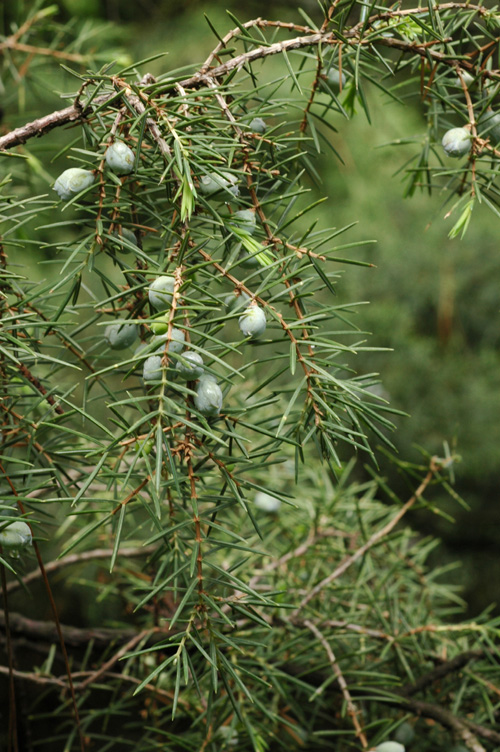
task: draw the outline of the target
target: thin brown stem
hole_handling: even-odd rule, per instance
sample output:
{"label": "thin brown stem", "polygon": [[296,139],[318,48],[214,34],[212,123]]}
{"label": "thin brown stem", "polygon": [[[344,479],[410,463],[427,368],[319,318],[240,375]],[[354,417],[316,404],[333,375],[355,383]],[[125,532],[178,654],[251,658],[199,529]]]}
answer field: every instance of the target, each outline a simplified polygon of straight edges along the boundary
{"label": "thin brown stem", "polygon": [[364,751],[368,748],[368,742],[358,717],[359,711],[353,701],[347,684],[331,646],[324,636],[314,623],[306,619],[303,624],[314,634],[325,650],[331,667],[340,688],[346,704],[348,714],[350,716],[355,730],[356,736],[359,740]]}

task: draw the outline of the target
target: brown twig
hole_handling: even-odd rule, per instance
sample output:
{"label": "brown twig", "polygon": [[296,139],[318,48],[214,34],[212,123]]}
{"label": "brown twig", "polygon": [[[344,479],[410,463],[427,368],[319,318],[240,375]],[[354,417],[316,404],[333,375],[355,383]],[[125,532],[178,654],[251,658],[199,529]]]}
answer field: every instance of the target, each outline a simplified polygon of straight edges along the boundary
{"label": "brown twig", "polygon": [[[208,85],[210,81],[216,80],[257,60],[281,53],[324,44],[334,45],[341,41],[334,31],[310,33],[308,27],[296,27],[306,32],[305,36],[301,36],[252,49],[237,56],[207,71],[206,64],[194,75],[180,82],[168,82],[162,87],[155,86],[155,94],[167,93],[179,86],[185,89],[202,87]],[[98,96],[92,101],[92,105],[82,106],[79,102],[31,122],[0,137],[0,151],[24,143],[30,138],[41,135],[55,128],[86,117],[93,109],[116,97],[116,92]],[[359,34],[365,24],[367,28],[379,20],[398,18],[423,12],[418,8],[376,14],[362,24],[358,24],[345,32],[344,40],[351,44],[376,44],[415,54],[420,54],[453,67],[456,63],[449,55],[434,50],[426,43],[410,42],[389,37],[382,37],[375,39],[360,39]],[[440,6],[435,6],[435,10],[467,9],[482,14],[486,12],[485,7],[464,3],[445,3]],[[134,97],[127,84],[123,81],[122,94]],[[151,134],[160,146],[162,138],[161,134]],[[271,22],[259,20],[259,24],[263,29],[266,25],[273,26]],[[135,103],[143,106],[140,100]],[[490,73],[485,70],[484,75]],[[290,27],[285,24],[283,28]]]}
{"label": "brown twig", "polygon": [[331,646],[324,636],[314,623],[306,619],[303,624],[314,634],[325,650],[331,667],[340,688],[346,704],[348,714],[351,718],[355,730],[356,736],[360,741],[364,751],[368,748],[368,742],[359,720],[358,716],[359,712],[353,701],[346,681],[341,670]]}
{"label": "brown twig", "polygon": [[[50,562],[45,565],[45,571],[48,573],[64,569],[75,564],[90,561],[111,559],[113,553],[113,549],[94,549],[83,553],[69,555],[63,558]],[[36,569],[27,574],[19,580],[13,580],[7,584],[7,592],[11,593],[32,582],[41,577],[40,569]],[[146,547],[138,547],[120,548],[120,555],[125,559],[147,556],[156,550],[156,546],[150,546]]]}

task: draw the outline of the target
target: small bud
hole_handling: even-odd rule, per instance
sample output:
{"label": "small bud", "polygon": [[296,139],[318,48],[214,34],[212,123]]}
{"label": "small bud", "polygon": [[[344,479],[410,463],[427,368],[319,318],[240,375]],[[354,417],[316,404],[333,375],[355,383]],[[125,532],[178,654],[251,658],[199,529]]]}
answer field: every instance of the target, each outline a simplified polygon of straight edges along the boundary
{"label": "small bud", "polygon": [[122,141],[116,141],[110,145],[106,152],[105,157],[108,166],[116,175],[125,175],[132,172],[135,160],[134,152]]}
{"label": "small bud", "polygon": [[454,158],[459,158],[468,153],[471,147],[471,136],[468,130],[462,127],[449,129],[444,135],[442,139],[442,147],[447,155]]}
{"label": "small bud", "polygon": [[244,336],[252,338],[252,339],[260,337],[266,331],[266,319],[264,311],[257,305],[252,305],[247,308],[239,319],[239,327]]}
{"label": "small bud", "polygon": [[175,283],[174,277],[168,276],[160,276],[152,281],[149,286],[148,296],[150,304],[157,310],[164,310],[171,305]]}
{"label": "small bud", "polygon": [[133,344],[138,335],[138,325],[131,323],[127,323],[123,320],[119,320],[107,326],[104,333],[105,338],[112,349],[119,350],[125,349]]}
{"label": "small bud", "polygon": [[60,175],[55,182],[53,188],[58,194],[61,199],[68,200],[90,186],[94,181],[95,177],[93,173],[88,170],[80,168],[69,168]]}

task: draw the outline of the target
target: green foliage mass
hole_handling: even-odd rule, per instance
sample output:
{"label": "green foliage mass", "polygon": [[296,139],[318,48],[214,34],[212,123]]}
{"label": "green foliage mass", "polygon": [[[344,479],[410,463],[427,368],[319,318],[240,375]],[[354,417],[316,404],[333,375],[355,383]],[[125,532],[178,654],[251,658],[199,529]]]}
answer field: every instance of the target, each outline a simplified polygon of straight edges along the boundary
{"label": "green foliage mass", "polygon": [[[497,219],[496,147],[475,130],[474,105],[482,116],[496,100],[498,74],[485,52],[498,27],[495,12],[468,6],[418,9],[411,12],[341,2],[311,20],[305,13],[289,22],[238,21],[225,39],[210,21],[216,44],[208,59],[168,64],[162,54],[133,64],[94,45],[95,34],[109,33],[112,26],[64,22],[56,7],[40,4],[5,24],[3,55],[8,124],[2,137],[1,234],[2,329],[1,334],[2,424],[0,530],[6,537],[14,515],[30,526],[15,559],[0,551],[6,635],[3,674],[9,681],[0,739],[7,749],[188,750],[369,749],[392,739],[413,752],[448,749],[455,741],[476,752],[498,748],[499,621],[485,612],[473,621],[460,620],[463,602],[445,567],[428,566],[437,540],[415,534],[404,518],[411,510],[431,519],[443,514],[443,493],[458,503],[452,484],[456,456],[448,450],[392,462],[403,480],[396,488],[378,469],[393,447],[391,430],[402,412],[387,401],[376,376],[382,347],[404,341],[413,320],[374,298],[374,341],[359,325],[355,265],[371,275],[370,261],[352,259],[365,241],[349,233],[353,219],[318,221],[321,200],[310,194],[326,151],[337,154],[338,126],[361,110],[370,119],[369,88],[374,85],[399,104],[421,98],[421,80],[427,81],[424,128],[406,172],[409,197],[422,185],[454,202],[454,237],[465,233],[475,204],[486,204]],[[458,120],[471,131],[471,153],[451,166],[440,151],[441,134]],[[29,98],[31,85],[63,88],[68,108],[16,132],[30,109],[50,104],[53,94]],[[54,193],[54,182],[67,168],[86,170],[84,183]],[[176,377],[189,353],[201,355],[204,371],[191,380]],[[238,325],[258,305],[267,321],[257,334]],[[427,343],[422,336],[421,350],[406,350],[409,389]],[[126,169],[105,156],[118,140],[131,149]],[[426,305],[414,274],[411,300],[416,308]],[[127,321],[129,337],[107,327]],[[469,93],[469,68],[481,97]],[[264,510],[263,493],[281,503]],[[163,298],[154,286],[167,277]],[[35,256],[38,263],[27,271],[24,261]],[[256,117],[268,128],[250,129]],[[445,306],[440,333],[447,336]]]}

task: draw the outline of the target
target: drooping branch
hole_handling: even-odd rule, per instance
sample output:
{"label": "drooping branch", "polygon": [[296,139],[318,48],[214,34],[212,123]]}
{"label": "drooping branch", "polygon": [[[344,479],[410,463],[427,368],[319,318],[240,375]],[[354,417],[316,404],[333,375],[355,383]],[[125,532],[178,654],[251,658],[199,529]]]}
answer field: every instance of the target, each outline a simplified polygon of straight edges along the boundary
{"label": "drooping branch", "polygon": [[326,577],[313,588],[309,592],[294,611],[291,616],[292,619],[296,618],[302,609],[317,595],[326,587],[343,574],[350,566],[363,557],[367,551],[387,536],[415,503],[423,494],[441,465],[440,461],[436,458],[432,458],[429,470],[426,476],[410,499],[403,505],[389,522],[384,527],[377,531],[370,537],[366,543],[356,550],[356,552],[343,561],[333,572]]}
{"label": "drooping branch", "polygon": [[[350,45],[377,45],[396,49],[404,53],[421,55],[454,68],[456,64],[456,57],[432,48],[439,44],[443,44],[443,40],[432,40],[428,43],[383,36],[372,38],[360,35],[378,21],[392,20],[422,13],[421,7],[375,14],[364,24],[358,24],[338,34],[335,30],[324,29],[317,32],[255,48],[234,57],[219,65],[207,69],[207,62],[214,60],[214,55],[192,76],[179,82],[165,80],[163,85],[154,84],[155,95],[168,94],[173,90],[177,91],[179,86],[185,89],[194,89],[209,86],[211,82],[258,60],[278,54],[284,54],[296,50],[323,45],[335,45],[341,42]],[[24,143],[31,138],[40,136],[54,129],[85,118],[91,114],[94,108],[116,99],[121,100],[121,95],[115,91],[97,97],[88,105],[82,104],[78,96],[73,104],[15,129],[0,138],[0,151],[7,150]],[[434,7],[435,12],[464,9],[483,15],[488,10],[482,6],[463,3],[445,3]],[[274,24],[262,19],[247,23],[247,28],[253,25],[263,28]],[[295,25],[283,24],[281,28],[289,29]],[[485,71],[484,75],[492,76],[492,71]]]}

